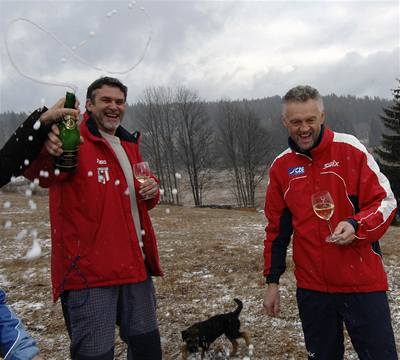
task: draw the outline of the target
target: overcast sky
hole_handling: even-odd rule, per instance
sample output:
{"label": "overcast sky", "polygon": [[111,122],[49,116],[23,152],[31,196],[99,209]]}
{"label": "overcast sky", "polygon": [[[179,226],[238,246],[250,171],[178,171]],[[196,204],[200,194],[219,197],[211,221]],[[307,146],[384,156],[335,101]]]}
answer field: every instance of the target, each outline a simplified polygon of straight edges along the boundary
{"label": "overcast sky", "polygon": [[204,100],[259,98],[284,94],[290,87],[300,84],[309,84],[318,88],[323,95],[332,93],[392,98],[391,91],[397,84],[395,79],[400,77],[400,7],[398,1],[326,1],[136,1],[40,1],[0,0],[1,36],[0,111],[30,111],[44,104],[52,105],[68,88],[42,83],[65,84],[76,88],[78,97],[84,102],[86,89],[89,83],[102,75],[118,76],[129,87],[128,102],[134,104],[147,86],[186,86],[197,91]]}

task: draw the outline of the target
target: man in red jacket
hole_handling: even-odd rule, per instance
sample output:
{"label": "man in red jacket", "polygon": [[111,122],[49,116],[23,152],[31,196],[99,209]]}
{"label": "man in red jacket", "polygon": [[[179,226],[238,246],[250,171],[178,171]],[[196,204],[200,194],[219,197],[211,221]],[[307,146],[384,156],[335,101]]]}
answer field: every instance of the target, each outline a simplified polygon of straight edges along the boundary
{"label": "man in red jacket", "polygon": [[31,178],[41,174],[40,184],[49,188],[51,230],[52,238],[52,280],[54,301],[61,297],[64,316],[71,341],[70,351],[72,360],[112,360],[114,356],[114,344],[115,324],[119,325],[121,338],[128,344],[128,359],[143,360],[161,360],[161,349],[156,312],[155,294],[151,275],[161,275],[156,239],[148,211],[158,203],[159,197],[158,180],[152,175],[142,184],[133,176],[132,164],[142,161],[139,149],[140,133],[131,134],[120,125],[125,112],[127,89],[117,78],[103,77],[93,82],[87,90],[86,112],[79,129],[84,142],[80,146],[78,167],[75,173],[60,173],[55,171],[51,155],[59,155],[61,150],[56,127],[50,135],[44,150],[25,175]]}
{"label": "man in red jacket", "polygon": [[[265,312],[272,317],[280,313],[279,279],[286,269],[286,256],[287,248],[293,234],[293,256],[297,286],[297,301],[309,359],[328,360],[338,360],[344,357],[343,332],[344,323],[360,359],[389,360],[397,359],[397,354],[386,293],[388,285],[378,241],[388,228],[396,211],[396,202],[387,179],[380,171],[374,159],[354,136],[333,132],[324,125],[325,116],[322,99],[317,90],[309,86],[297,86],[287,92],[283,99],[282,120],[289,133],[289,148],[276,157],[270,168],[265,205],[265,213],[268,221],[264,245],[265,275],[268,285],[263,304]],[[323,191],[329,192],[334,204],[333,212],[321,218],[314,213],[311,200],[312,195]],[[331,224],[333,234],[329,234]]]}

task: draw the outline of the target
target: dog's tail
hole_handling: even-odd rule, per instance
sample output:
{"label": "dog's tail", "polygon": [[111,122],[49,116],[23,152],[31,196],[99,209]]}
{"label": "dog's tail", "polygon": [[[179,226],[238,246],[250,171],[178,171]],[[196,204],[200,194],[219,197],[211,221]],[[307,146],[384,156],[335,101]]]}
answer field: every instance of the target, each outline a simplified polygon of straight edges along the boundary
{"label": "dog's tail", "polygon": [[238,305],[235,311],[234,310],[234,314],[239,315],[243,308],[243,304],[242,301],[236,298],[234,300],[237,304]]}

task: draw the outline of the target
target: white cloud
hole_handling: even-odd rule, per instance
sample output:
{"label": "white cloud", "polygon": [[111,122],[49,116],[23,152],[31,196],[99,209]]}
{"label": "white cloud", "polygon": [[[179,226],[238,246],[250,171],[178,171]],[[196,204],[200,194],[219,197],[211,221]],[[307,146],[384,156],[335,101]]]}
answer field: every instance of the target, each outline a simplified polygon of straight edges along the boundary
{"label": "white cloud", "polygon": [[[139,1],[134,9],[128,8],[129,1],[21,1],[1,0],[1,20],[4,25],[19,17],[26,17],[37,23],[61,40],[66,47],[60,46],[52,37],[30,25],[20,23],[11,35],[13,52],[20,67],[28,74],[47,81],[70,81],[78,86],[78,95],[83,103],[87,85],[105,72],[93,67],[123,72],[133,66],[142,57],[148,35],[153,37],[143,60],[138,67],[128,74],[116,75],[129,86],[128,102],[134,102],[145,87],[186,85],[195,88],[206,99],[217,99],[221,97],[251,98],[283,94],[292,84],[311,83],[320,88],[321,92],[390,97],[395,78],[399,76],[399,4],[395,1]],[[1,60],[0,111],[32,109],[40,105],[41,97],[51,102],[62,96],[64,90],[34,83],[20,76],[12,67],[2,45]],[[69,48],[77,46],[77,53],[84,61],[74,58]],[[151,29],[144,13],[139,9],[143,5],[150,17]],[[115,9],[113,16],[106,16]]]}

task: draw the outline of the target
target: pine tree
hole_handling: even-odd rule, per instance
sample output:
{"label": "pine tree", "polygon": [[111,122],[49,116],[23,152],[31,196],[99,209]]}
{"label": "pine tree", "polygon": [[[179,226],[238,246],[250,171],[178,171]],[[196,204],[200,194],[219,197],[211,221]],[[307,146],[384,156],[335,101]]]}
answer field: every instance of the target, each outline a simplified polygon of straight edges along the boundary
{"label": "pine tree", "polygon": [[398,83],[398,88],[392,90],[394,98],[391,105],[383,109],[384,114],[380,116],[384,126],[387,129],[382,133],[381,145],[374,150],[378,157],[378,163],[382,172],[386,175],[390,182],[394,194],[399,204],[400,202],[400,127],[400,79],[397,79]]}

